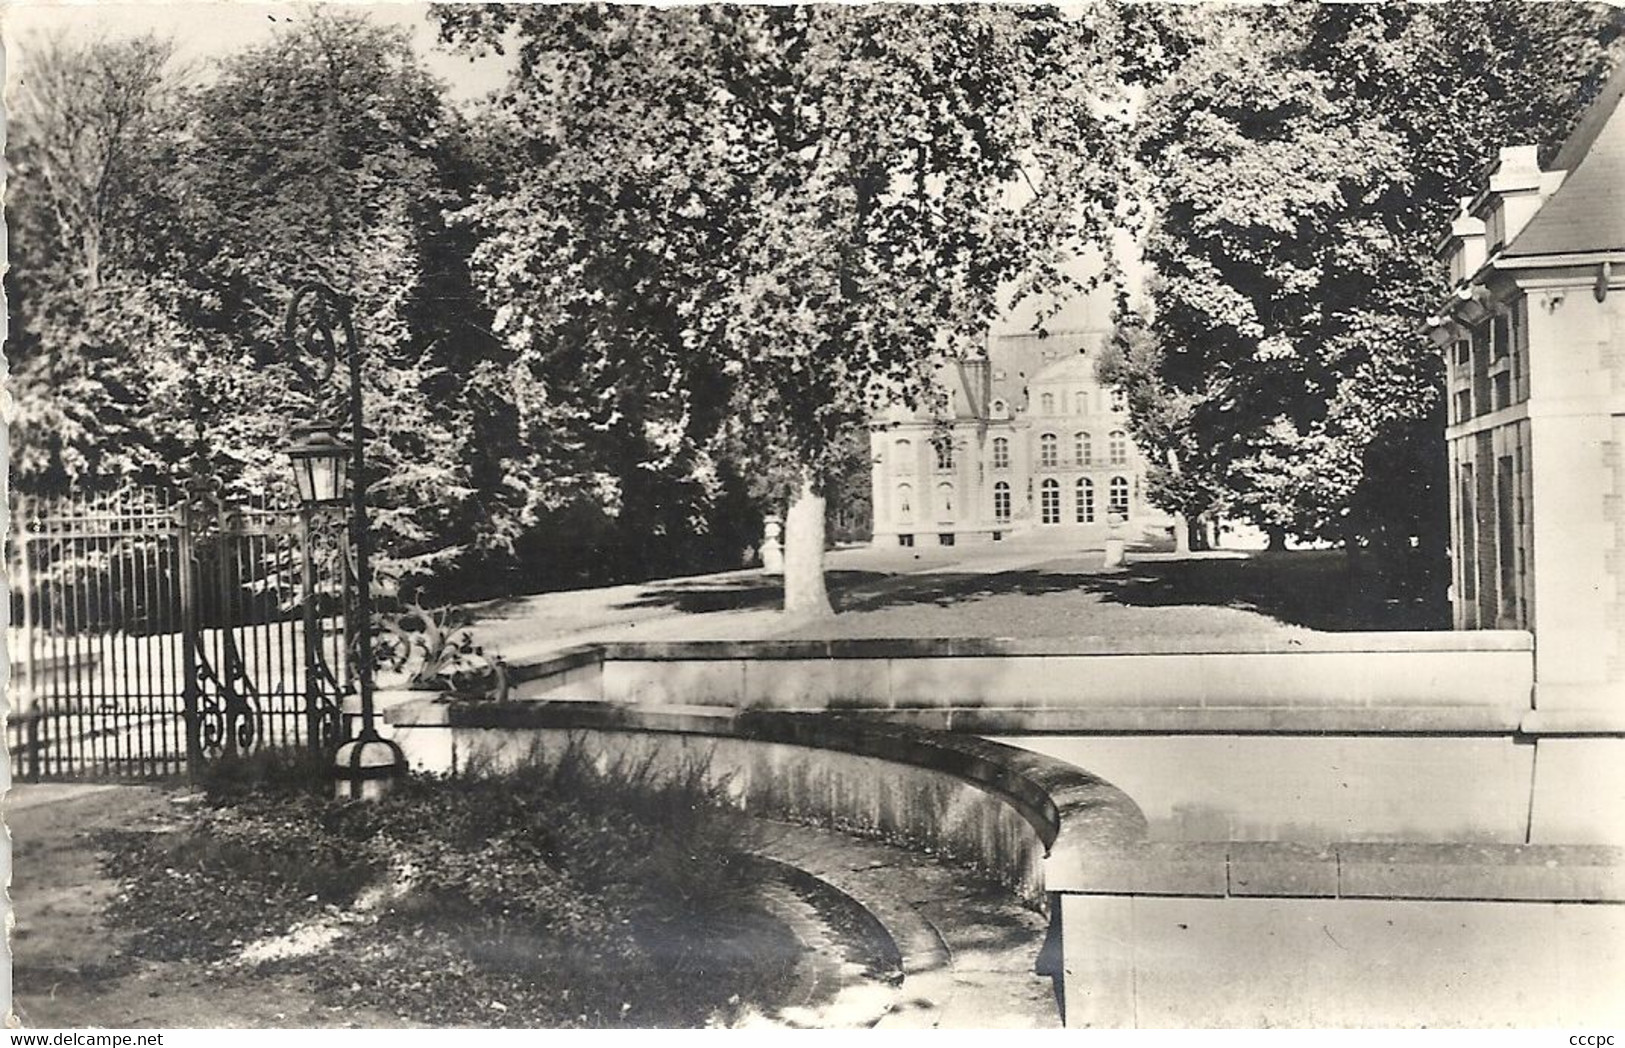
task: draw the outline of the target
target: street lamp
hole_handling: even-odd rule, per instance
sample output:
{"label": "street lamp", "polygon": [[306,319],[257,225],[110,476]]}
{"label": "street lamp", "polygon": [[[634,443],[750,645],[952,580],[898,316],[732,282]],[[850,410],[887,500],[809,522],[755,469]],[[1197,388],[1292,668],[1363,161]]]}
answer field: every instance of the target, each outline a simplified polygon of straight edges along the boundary
{"label": "street lamp", "polygon": [[348,496],[346,487],[350,450],[340,439],[332,426],[321,423],[300,423],[292,428],[290,445],[286,451],[293,464],[295,479],[301,503],[309,507],[342,504]]}
{"label": "street lamp", "polygon": [[[354,598],[346,612],[355,648],[353,653],[362,717],[361,733],[339,747],[334,757],[335,795],[340,798],[377,799],[405,772],[406,762],[400,746],[378,734],[374,705],[370,560],[370,537],[365,502],[364,429],[360,346],[355,334],[350,300],[326,284],[312,282],[295,289],[284,324],[289,361],[313,395],[323,400],[332,393],[328,386],[342,353],[348,377],[347,410],[338,412],[341,424],[312,421],[294,426],[289,454],[301,500],[308,507],[343,504],[348,481],[350,542],[354,551]],[[343,421],[348,421],[350,437],[348,449],[337,435]]]}

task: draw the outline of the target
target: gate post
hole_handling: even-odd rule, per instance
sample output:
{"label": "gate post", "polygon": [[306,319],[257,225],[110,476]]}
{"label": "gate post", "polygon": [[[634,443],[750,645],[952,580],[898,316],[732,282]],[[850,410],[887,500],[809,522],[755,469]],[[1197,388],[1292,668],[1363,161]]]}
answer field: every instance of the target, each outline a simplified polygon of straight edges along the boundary
{"label": "gate post", "polygon": [[324,684],[322,669],[325,657],[321,645],[320,624],[315,605],[315,567],[313,557],[312,509],[302,504],[299,511],[300,528],[299,539],[301,562],[300,595],[303,620],[303,645],[307,738],[310,749],[319,754],[324,748],[323,700]]}
{"label": "gate post", "polygon": [[33,598],[33,573],[30,558],[30,535],[28,524],[33,502],[25,497],[18,500],[19,519],[13,521],[14,547],[17,553],[18,587],[21,591],[22,687],[18,691],[18,708],[10,711],[11,716],[23,718],[25,726],[26,776],[27,781],[39,781],[40,775],[39,712],[36,673],[36,643]]}
{"label": "gate post", "polygon": [[183,694],[188,774],[195,778],[202,766],[203,755],[201,738],[198,647],[201,642],[197,618],[195,566],[195,525],[193,508],[189,497],[181,501],[179,527],[177,531],[184,681]]}

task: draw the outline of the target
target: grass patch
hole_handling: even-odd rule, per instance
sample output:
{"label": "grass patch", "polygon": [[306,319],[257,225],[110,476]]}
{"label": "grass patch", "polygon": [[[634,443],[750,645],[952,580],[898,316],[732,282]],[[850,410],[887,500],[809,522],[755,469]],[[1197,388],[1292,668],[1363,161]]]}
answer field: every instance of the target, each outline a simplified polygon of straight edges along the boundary
{"label": "grass patch", "polygon": [[333,803],[312,790],[297,757],[260,758],[255,765],[222,766],[204,782],[206,800],[187,815],[179,833],[106,835],[109,869],[125,882],[110,916],[135,932],[132,949],[154,959],[210,963],[234,960],[248,945],[322,926],[342,925],[346,936],[317,952],[270,960],[275,969],[313,975],[337,1002],[386,1008],[420,1024],[537,1027],[688,1027],[727,1022],[747,1009],[767,1010],[793,976],[799,945],[756,901],[770,870],[746,854],[750,824],[722,800],[698,761],[660,775],[652,759],[599,765],[574,744],[553,760],[529,759],[510,772],[478,771],[452,778],[411,777],[380,803]]}

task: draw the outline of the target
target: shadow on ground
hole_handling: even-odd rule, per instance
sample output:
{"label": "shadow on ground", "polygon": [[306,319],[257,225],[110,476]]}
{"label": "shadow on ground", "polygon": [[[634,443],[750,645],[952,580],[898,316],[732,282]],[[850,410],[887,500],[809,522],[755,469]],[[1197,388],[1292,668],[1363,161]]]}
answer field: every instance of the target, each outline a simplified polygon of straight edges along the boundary
{"label": "shadow on ground", "polygon": [[1448,605],[1419,593],[1411,580],[1395,579],[1370,570],[1350,576],[1344,555],[1338,551],[1293,551],[1282,553],[1260,553],[1246,558],[1188,560],[1130,564],[1124,571],[1080,577],[1079,585],[1118,603],[1147,607],[1182,605],[1215,606],[1256,612],[1285,623],[1320,631],[1411,630],[1450,629]]}
{"label": "shadow on ground", "polygon": [[[1414,585],[1369,571],[1351,577],[1340,551],[1294,551],[1233,558],[1132,562],[1121,571],[1101,571],[1093,563],[1003,572],[936,572],[901,575],[864,571],[830,571],[825,578],[837,612],[858,613],[933,605],[944,609],[998,597],[1068,593],[1091,594],[1101,602],[1140,607],[1206,606],[1253,612],[1283,623],[1320,631],[1449,629],[1448,607],[1416,594]],[[623,607],[669,607],[683,614],[774,608],[783,600],[780,582],[757,575],[664,584],[646,590]]]}
{"label": "shadow on ground", "polygon": [[[696,614],[778,608],[782,603],[783,593],[781,580],[754,574],[723,579],[701,579],[663,583],[645,589],[633,600],[615,606],[620,609],[666,607],[685,614]],[[826,572],[826,584],[838,609],[845,610],[844,594],[876,586],[896,577],[879,572],[837,570]]]}

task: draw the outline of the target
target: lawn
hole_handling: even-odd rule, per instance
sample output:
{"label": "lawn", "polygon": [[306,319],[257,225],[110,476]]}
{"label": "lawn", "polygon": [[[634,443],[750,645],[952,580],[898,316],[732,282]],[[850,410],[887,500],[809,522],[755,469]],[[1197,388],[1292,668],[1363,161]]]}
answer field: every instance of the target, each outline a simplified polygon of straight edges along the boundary
{"label": "lawn", "polygon": [[1050,544],[1014,542],[913,550],[856,548],[831,552],[827,580],[837,616],[810,622],[789,622],[781,615],[782,581],[753,570],[603,589],[517,598],[474,609],[476,635],[490,649],[514,659],[589,640],[720,640],[933,637],[1006,637],[1265,636],[1312,632],[1448,629],[1449,617],[1441,595],[1420,596],[1410,584],[1371,573],[1351,577],[1340,551],[1216,552],[1183,557],[1143,550],[1121,569],[1104,569],[1102,554]]}

